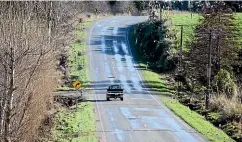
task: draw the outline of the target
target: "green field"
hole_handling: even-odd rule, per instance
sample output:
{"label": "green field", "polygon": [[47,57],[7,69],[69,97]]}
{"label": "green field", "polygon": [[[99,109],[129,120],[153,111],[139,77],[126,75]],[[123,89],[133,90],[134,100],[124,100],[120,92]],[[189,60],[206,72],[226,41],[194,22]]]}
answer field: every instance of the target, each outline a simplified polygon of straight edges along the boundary
{"label": "green field", "polygon": [[239,28],[239,32],[240,30],[239,34],[240,33],[239,37],[240,35],[240,42],[242,45],[242,13],[236,13],[235,17],[236,19],[236,24]]}
{"label": "green field", "polygon": [[96,124],[94,116],[93,107],[92,103],[88,102],[83,102],[78,104],[78,111],[76,112],[75,113],[75,109],[71,110],[69,109],[63,108],[56,113],[54,120],[53,136],[54,141],[63,142],[70,142],[68,141],[75,142],[97,142],[97,138],[94,133],[96,129],[95,124]]}
{"label": "green field", "polygon": [[[202,18],[201,15],[193,13],[191,18],[191,13],[186,13],[182,12],[180,13],[176,13],[168,15],[168,21],[171,21],[172,27],[172,29],[174,29],[176,33],[177,40],[176,45],[177,48],[179,48],[180,44],[181,26],[174,26],[177,25],[185,25],[183,28],[183,43],[182,41],[183,46],[183,50],[187,51],[189,48],[188,46],[187,48],[186,42],[190,40],[194,35],[194,31],[195,25],[197,25],[199,23],[199,19]],[[240,30],[241,35],[239,35],[241,40],[240,40],[242,44],[242,13],[236,13],[234,16],[236,20],[236,23]],[[190,26],[185,26],[188,25]]]}
{"label": "green field", "polygon": [[199,18],[201,18],[202,17],[198,14],[192,14],[192,16],[191,17],[191,13],[177,13],[173,14],[170,14],[169,16],[169,20],[171,20],[172,25],[172,29],[174,29],[176,34],[177,40],[176,45],[174,45],[178,48],[180,47],[181,31],[181,26],[177,26],[180,25],[184,25],[183,28],[183,34],[182,38],[183,50],[188,50],[188,47],[186,46],[186,42],[190,40],[192,38],[194,31],[195,27],[199,22]]}

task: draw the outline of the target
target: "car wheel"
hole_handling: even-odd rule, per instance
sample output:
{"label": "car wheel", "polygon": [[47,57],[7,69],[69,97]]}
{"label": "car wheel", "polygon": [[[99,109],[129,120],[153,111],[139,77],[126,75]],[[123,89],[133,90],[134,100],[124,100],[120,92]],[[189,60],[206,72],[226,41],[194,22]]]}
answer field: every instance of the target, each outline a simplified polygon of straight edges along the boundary
{"label": "car wheel", "polygon": [[107,101],[110,101],[110,99],[111,98],[107,97]]}
{"label": "car wheel", "polygon": [[123,97],[119,98],[122,100],[120,101],[123,101]]}

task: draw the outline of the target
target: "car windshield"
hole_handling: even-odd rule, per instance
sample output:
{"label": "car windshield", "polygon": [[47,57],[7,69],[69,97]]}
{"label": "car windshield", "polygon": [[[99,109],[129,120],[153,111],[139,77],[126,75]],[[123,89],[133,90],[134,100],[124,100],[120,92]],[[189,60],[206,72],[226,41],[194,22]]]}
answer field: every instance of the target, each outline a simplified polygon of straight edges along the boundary
{"label": "car windshield", "polygon": [[123,88],[119,85],[113,85],[108,88],[110,89],[121,89]]}

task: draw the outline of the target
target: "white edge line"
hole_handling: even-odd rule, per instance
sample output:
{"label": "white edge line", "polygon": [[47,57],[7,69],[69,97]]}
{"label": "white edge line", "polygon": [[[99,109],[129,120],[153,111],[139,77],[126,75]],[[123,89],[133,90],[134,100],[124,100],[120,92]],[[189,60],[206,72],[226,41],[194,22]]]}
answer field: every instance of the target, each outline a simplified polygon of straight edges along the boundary
{"label": "white edge line", "polygon": [[[95,92],[95,99],[96,105],[98,112],[98,114],[100,118],[101,127],[104,134],[105,142],[107,141],[106,134],[104,130],[104,129],[101,116],[99,108],[99,102],[97,101],[97,97]],[[103,19],[97,22],[93,25],[89,34],[89,38],[88,43],[89,41],[88,46],[89,51],[90,49],[90,41],[93,30],[94,27],[99,23],[105,19]],[[91,53],[92,52],[88,53],[91,54]],[[90,63],[91,65],[91,60]]]}
{"label": "white edge line", "polygon": [[[164,107],[167,111],[169,113],[178,121],[184,126],[188,129],[189,129],[192,127],[188,128],[190,127],[186,125],[189,125],[178,118],[177,117],[176,115],[171,112],[170,111],[167,107]],[[126,30],[127,28],[126,33],[126,40],[128,43],[129,50],[131,54],[131,55],[133,58],[133,66],[135,62],[134,61],[134,57],[132,51],[131,52],[128,36],[129,29],[127,26]],[[151,94],[149,90],[147,90],[147,91],[152,98],[161,106],[163,107],[165,105],[163,105]],[[139,77],[139,78],[143,85],[144,85],[144,84],[140,75],[138,71],[136,70],[138,69],[135,69]],[[200,139],[204,142],[206,141],[198,135],[199,134],[193,133],[194,134]],[[191,129],[195,130],[197,132],[194,128]]]}

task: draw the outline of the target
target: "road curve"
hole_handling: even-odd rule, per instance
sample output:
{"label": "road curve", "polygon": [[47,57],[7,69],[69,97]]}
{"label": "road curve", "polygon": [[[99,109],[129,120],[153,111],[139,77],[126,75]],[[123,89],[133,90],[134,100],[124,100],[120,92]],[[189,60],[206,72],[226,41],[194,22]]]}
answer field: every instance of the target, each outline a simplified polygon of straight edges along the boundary
{"label": "road curve", "polygon": [[[160,102],[158,96],[153,96],[149,91],[145,89],[143,83],[144,83],[142,75],[135,67],[137,66],[131,53],[127,36],[128,32],[130,26],[146,20],[146,17],[122,16],[116,17],[106,18],[95,23],[90,30],[88,44],[89,45],[88,52],[89,73],[91,81],[93,92],[89,95],[89,99],[95,103],[95,107],[97,126],[96,134],[102,142],[203,142],[208,140],[202,136],[176,116]],[[110,101],[106,101],[105,89],[111,84],[118,83],[123,85],[125,89],[124,101],[120,101],[119,99]]]}

